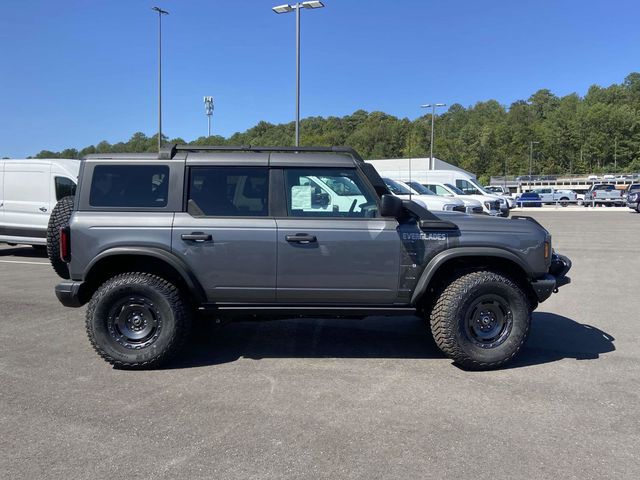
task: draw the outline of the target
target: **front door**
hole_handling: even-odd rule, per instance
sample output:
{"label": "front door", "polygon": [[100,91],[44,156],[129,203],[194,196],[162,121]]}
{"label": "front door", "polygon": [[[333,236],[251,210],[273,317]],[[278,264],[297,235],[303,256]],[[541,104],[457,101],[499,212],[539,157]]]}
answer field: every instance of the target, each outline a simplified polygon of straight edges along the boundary
{"label": "front door", "polygon": [[268,193],[268,168],[263,167],[196,166],[189,169],[187,211],[175,215],[172,237],[172,250],[186,262],[198,278],[210,302],[223,303],[266,303],[275,301],[276,273],[276,221],[269,216]]}
{"label": "front door", "polygon": [[[375,194],[367,188],[367,184],[359,175],[356,169],[318,168],[291,168],[284,170],[284,180],[287,216],[276,219],[278,252],[277,265],[277,300],[281,303],[358,304],[389,304],[397,300],[400,257],[400,239],[396,230],[398,224],[395,219],[379,217]],[[314,207],[314,186],[309,184],[308,178],[319,178],[331,191],[331,197],[347,196],[357,200],[349,202],[335,202],[322,211]]]}

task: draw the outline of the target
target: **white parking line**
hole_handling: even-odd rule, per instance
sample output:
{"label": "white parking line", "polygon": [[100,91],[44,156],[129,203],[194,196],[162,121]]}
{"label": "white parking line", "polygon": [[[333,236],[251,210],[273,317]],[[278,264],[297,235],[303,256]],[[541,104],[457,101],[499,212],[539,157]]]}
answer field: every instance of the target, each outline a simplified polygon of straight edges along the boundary
{"label": "white parking line", "polygon": [[21,264],[43,265],[49,265],[49,263],[39,262],[22,261],[4,260],[0,260],[0,263],[4,263]]}

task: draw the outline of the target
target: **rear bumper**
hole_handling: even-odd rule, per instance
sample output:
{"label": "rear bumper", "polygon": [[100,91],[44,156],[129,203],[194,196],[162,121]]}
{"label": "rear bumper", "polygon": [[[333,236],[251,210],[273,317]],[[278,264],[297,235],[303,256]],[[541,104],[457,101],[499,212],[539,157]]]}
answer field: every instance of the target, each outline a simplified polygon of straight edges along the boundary
{"label": "rear bumper", "polygon": [[64,306],[76,308],[83,306],[86,302],[83,298],[82,291],[84,283],[83,282],[69,281],[58,283],[55,288],[55,293],[58,299]]}
{"label": "rear bumper", "polygon": [[554,253],[549,271],[543,276],[531,282],[531,284],[539,302],[543,302],[550,297],[552,293],[556,293],[559,288],[570,283],[571,279],[566,275],[571,268],[572,264],[568,257]]}

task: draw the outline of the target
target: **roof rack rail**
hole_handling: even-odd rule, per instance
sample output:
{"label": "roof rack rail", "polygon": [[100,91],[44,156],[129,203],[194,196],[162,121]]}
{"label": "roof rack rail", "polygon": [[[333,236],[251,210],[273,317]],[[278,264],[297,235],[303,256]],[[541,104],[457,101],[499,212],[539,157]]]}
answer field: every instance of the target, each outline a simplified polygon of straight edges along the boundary
{"label": "roof rack rail", "polygon": [[303,153],[342,153],[350,155],[356,160],[363,161],[359,154],[355,150],[350,147],[339,146],[323,147],[264,147],[248,145],[232,146],[225,145],[221,146],[184,145],[170,144],[162,147],[158,155],[158,159],[172,159],[178,151],[196,152],[201,151],[209,151],[244,152],[248,151],[255,152],[280,152]]}

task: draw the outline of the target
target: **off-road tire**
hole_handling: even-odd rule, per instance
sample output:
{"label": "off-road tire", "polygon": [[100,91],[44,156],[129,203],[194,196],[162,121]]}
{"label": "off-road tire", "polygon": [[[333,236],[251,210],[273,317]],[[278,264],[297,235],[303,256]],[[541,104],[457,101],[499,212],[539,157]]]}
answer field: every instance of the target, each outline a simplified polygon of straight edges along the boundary
{"label": "off-road tire", "polygon": [[[111,278],[99,287],[90,300],[86,314],[86,328],[89,339],[96,352],[106,361],[118,369],[148,369],[160,366],[169,360],[182,348],[191,329],[192,314],[180,291],[176,286],[162,278],[148,273],[124,273]],[[140,299],[146,299],[149,308],[154,309],[156,314],[157,331],[149,335],[152,341],[147,345],[131,344],[121,332],[116,324],[120,316],[124,316],[124,309],[130,307],[131,301],[140,303]],[[119,314],[113,312],[121,303],[122,309]]]}
{"label": "off-road tire", "polygon": [[636,212],[640,214],[640,201],[639,201],[637,206],[636,207]]}
{"label": "off-road tire", "polygon": [[[473,370],[485,370],[501,367],[514,358],[527,338],[530,326],[531,310],[527,297],[519,286],[506,276],[489,271],[481,271],[460,275],[444,288],[436,301],[430,317],[431,328],[435,342],[442,351],[457,364],[466,369]],[[473,339],[468,326],[470,311],[477,311],[478,305],[474,307],[474,303],[488,297],[502,298],[509,311],[505,318],[511,318],[509,330],[504,329],[504,336],[501,342],[495,346],[480,346]]]}
{"label": "off-road tire", "polygon": [[560,205],[563,207],[567,207],[569,204],[569,198],[565,197],[564,197],[560,199]]}
{"label": "off-road tire", "polygon": [[46,248],[48,257],[55,272],[63,279],[69,279],[70,277],[68,266],[60,257],[60,228],[67,226],[73,210],[74,200],[74,196],[68,196],[61,199],[56,205],[52,211],[49,219],[46,238],[47,242]]}

